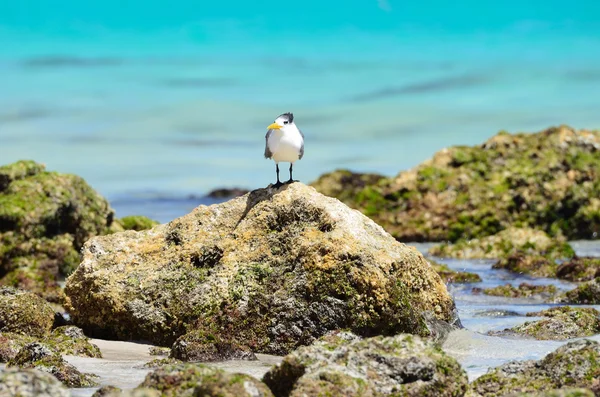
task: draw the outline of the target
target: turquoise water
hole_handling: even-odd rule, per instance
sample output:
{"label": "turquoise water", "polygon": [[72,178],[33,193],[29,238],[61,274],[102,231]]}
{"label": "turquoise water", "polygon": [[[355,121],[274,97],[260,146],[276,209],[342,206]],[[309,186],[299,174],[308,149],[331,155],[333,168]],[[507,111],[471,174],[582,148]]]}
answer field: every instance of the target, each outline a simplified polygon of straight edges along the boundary
{"label": "turquoise water", "polygon": [[512,131],[533,131],[564,123],[580,128],[600,128],[600,3],[591,1],[509,1],[489,6],[480,1],[460,1],[450,7],[441,1],[407,2],[388,0],[352,2],[306,0],[289,2],[213,2],[105,1],[92,4],[72,0],[59,2],[31,0],[19,2],[0,2],[0,164],[28,157],[46,163],[49,169],[79,174],[114,202],[119,215],[142,211],[163,221],[184,213],[194,200],[213,188],[225,186],[262,187],[275,180],[273,163],[262,158],[266,128],[280,112],[294,111],[297,123],[306,135],[306,156],[295,168],[294,176],[308,183],[324,172],[343,167],[392,175],[421,162],[443,147],[455,144],[478,144],[501,129]]}

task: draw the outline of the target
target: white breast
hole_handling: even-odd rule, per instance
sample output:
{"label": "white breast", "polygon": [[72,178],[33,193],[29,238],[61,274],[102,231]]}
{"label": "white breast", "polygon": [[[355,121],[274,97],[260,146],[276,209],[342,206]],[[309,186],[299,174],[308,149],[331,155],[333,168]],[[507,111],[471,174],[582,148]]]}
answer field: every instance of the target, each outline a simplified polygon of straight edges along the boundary
{"label": "white breast", "polygon": [[300,151],[303,145],[303,140],[302,136],[296,127],[293,125],[291,126],[285,127],[279,130],[274,130],[272,134],[269,137],[267,142],[269,149],[273,155],[271,156],[275,162],[289,162],[293,163],[299,159]]}

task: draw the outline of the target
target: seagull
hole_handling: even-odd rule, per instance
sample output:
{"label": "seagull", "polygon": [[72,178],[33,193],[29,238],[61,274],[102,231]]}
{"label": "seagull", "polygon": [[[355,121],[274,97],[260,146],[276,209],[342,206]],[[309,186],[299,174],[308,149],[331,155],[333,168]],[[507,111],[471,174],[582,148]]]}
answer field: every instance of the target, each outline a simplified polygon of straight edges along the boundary
{"label": "seagull", "polygon": [[284,113],[277,117],[273,123],[267,127],[268,131],[265,137],[265,151],[264,155],[266,159],[273,159],[276,164],[277,183],[272,186],[279,189],[284,183],[280,183],[279,174],[279,162],[290,162],[289,170],[290,178],[285,184],[287,184],[295,182],[292,177],[293,165],[295,161],[302,159],[304,152],[304,135],[297,127],[294,122],[294,117],[292,113]]}

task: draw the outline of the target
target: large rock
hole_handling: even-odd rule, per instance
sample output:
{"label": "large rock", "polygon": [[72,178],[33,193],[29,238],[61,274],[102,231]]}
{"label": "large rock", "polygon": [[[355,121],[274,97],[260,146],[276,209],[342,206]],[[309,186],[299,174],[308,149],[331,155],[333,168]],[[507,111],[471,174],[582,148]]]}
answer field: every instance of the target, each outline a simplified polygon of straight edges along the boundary
{"label": "large rock", "polygon": [[557,294],[558,290],[554,285],[535,285],[527,283],[520,283],[517,288],[511,284],[507,284],[490,288],[474,288],[472,293],[477,293],[481,292],[486,295],[495,296],[500,296],[514,298],[534,298],[544,300],[550,299]]}
{"label": "large rock", "polygon": [[107,201],[96,192],[81,178],[77,176],[45,171],[43,165],[30,161],[21,161],[16,163],[0,167],[0,275],[0,284],[9,285],[30,290],[51,301],[60,302],[63,298],[62,292],[57,282],[58,275],[69,275],[80,261],[79,251],[85,241],[93,236],[107,233],[113,222],[114,213]]}
{"label": "large rock", "polygon": [[512,393],[536,393],[566,387],[579,387],[593,390],[596,396],[600,395],[600,346],[598,342],[587,340],[578,340],[562,346],[539,361],[510,362],[493,369],[473,382],[471,386],[474,394],[488,397],[502,396]]}
{"label": "large rock", "polygon": [[0,370],[0,396],[7,397],[69,397],[70,394],[67,388],[53,376],[45,372],[31,369],[11,369]]}
{"label": "large rock", "polygon": [[[352,190],[349,185],[339,189],[328,189],[328,183],[316,182],[316,186],[324,193],[343,198],[350,206],[362,210],[400,241],[452,241],[475,238],[493,234],[512,225],[538,227],[551,234],[561,231],[569,239],[588,239],[600,233],[600,131],[575,130],[565,125],[533,134],[510,134],[501,132],[481,145],[473,147],[457,146],[441,150],[419,166],[390,178],[378,179],[364,186],[360,180],[356,184],[357,192],[350,197],[343,197],[346,191]],[[335,179],[326,174],[319,179]]]}
{"label": "large rock", "polygon": [[81,326],[87,334],[124,339],[144,339],[160,344],[169,344],[191,327],[212,338],[247,346],[256,352],[283,354],[313,341],[330,330],[349,329],[361,335],[392,334],[402,332],[429,335],[424,313],[437,320],[451,322],[456,320],[454,303],[441,279],[417,250],[397,242],[379,226],[359,212],[300,183],[296,183],[279,189],[260,189],[222,204],[198,207],[192,213],[147,231],[122,233],[90,239],[85,245],[83,262],[66,282],[67,306],[75,324]]}
{"label": "large rock", "polygon": [[466,374],[457,361],[448,356],[433,343],[411,335],[399,335],[392,337],[375,337],[362,340],[346,334],[326,336],[311,346],[301,347],[284,358],[282,362],[265,374],[263,380],[271,389],[276,397],[327,396],[436,396],[462,396],[466,391],[468,382]]}
{"label": "large rock", "polygon": [[581,284],[572,290],[568,291],[555,299],[555,302],[575,304],[600,304],[600,277],[596,278]]}
{"label": "large rock", "polygon": [[600,276],[600,258],[588,257],[582,257],[575,256],[571,260],[563,262],[556,270],[556,278],[563,279],[570,281],[588,281]]}
{"label": "large rock", "polygon": [[53,325],[55,317],[55,313],[51,306],[45,301],[34,294],[9,287],[0,287],[0,332],[9,332],[32,336],[42,336],[49,333]]}

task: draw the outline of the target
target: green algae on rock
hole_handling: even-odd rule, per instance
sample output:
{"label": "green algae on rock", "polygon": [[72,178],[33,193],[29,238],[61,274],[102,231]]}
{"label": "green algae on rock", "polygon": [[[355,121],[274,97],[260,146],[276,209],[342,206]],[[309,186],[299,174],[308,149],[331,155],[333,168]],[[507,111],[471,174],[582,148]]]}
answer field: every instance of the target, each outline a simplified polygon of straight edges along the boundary
{"label": "green algae on rock", "polygon": [[[455,146],[439,151],[429,160],[410,170],[400,173],[395,177],[379,179],[367,185],[356,184],[356,192],[350,197],[342,197],[345,191],[351,190],[351,184],[344,185],[342,189],[328,189],[328,183],[314,183],[322,192],[344,200],[347,204],[367,214],[400,241],[453,241],[476,238],[494,234],[511,226],[537,227],[552,235],[562,232],[568,239],[591,239],[600,232],[600,131],[575,130],[567,126],[550,128],[535,134],[511,134],[501,132],[477,147]],[[331,175],[324,175],[320,179],[327,180]]]}
{"label": "green algae on rock", "polygon": [[23,369],[7,368],[0,371],[0,396],[37,397],[70,397],[69,390],[59,381],[52,375],[42,371],[30,369]]}
{"label": "green algae on rock", "polygon": [[[372,201],[368,198],[369,190],[365,190],[365,187],[375,185],[380,181],[385,179],[383,175],[374,174],[356,173],[346,170],[341,169],[321,176],[311,184],[316,190],[325,195],[337,198],[346,204],[351,205],[356,200],[369,199],[368,201]],[[357,197],[360,193],[363,197]],[[376,208],[371,209],[376,211]]]}
{"label": "green algae on rock", "polygon": [[64,360],[61,355],[55,352],[49,347],[40,343],[34,342],[25,346],[18,352],[16,356],[6,364],[10,367],[17,367],[27,369],[37,369],[51,374],[68,387],[90,387],[99,385],[93,380],[97,375],[81,373],[75,367]]}
{"label": "green algae on rock", "polygon": [[472,283],[481,282],[482,280],[478,274],[474,273],[452,270],[447,265],[428,259],[428,261],[439,276],[447,283]]}
{"label": "green algae on rock", "polygon": [[221,339],[249,348],[254,352],[285,354],[301,345],[305,345],[331,330],[348,328],[361,335],[392,334],[403,332],[425,335],[430,333],[423,315],[428,312],[438,320],[452,322],[457,320],[454,303],[443,282],[417,250],[397,242],[379,226],[363,215],[301,183],[296,183],[277,189],[258,189],[246,195],[221,204],[197,207],[192,213],[147,231],[131,231],[89,239],[85,246],[83,262],[66,282],[67,306],[74,322],[90,336],[108,336],[123,339],[143,339],[167,346],[188,331],[195,329],[207,336],[207,343]]}
{"label": "green algae on rock", "polygon": [[466,374],[457,361],[447,355],[434,343],[412,335],[403,334],[390,337],[376,337],[364,339],[341,337],[324,337],[310,346],[301,347],[288,355],[281,362],[266,373],[263,379],[277,397],[312,395],[381,396],[387,395],[408,396],[462,396],[467,389],[468,382]]}
{"label": "green algae on rock", "polygon": [[520,393],[510,393],[505,395],[504,397],[594,397],[597,395],[589,389],[577,388],[566,388],[557,389],[551,390],[546,390],[542,392]]}
{"label": "green algae on rock", "polygon": [[512,284],[508,284],[491,288],[479,289],[474,289],[475,293],[481,292],[486,295],[495,296],[499,296],[515,298],[529,298],[548,299],[557,294],[558,290],[554,285],[535,285],[527,283],[521,283],[518,287],[514,287]]}
{"label": "green algae on rock", "polygon": [[519,362],[513,361],[488,371],[488,373],[476,379],[471,385],[471,390],[477,395],[494,397],[506,395],[510,393],[536,393],[566,387],[586,388],[595,391],[597,396],[600,391],[600,346],[597,342],[589,340],[577,340],[562,346],[539,361],[527,361]]}
{"label": "green algae on rock", "polygon": [[0,332],[6,332],[17,333],[31,336],[40,337],[48,334],[53,326],[55,317],[55,313],[51,306],[44,300],[34,294],[9,287],[0,287]]}
{"label": "green algae on rock", "polygon": [[581,284],[574,289],[565,293],[562,295],[556,298],[556,302],[562,303],[579,304],[600,304],[600,276],[594,279]]}
{"label": "green algae on rock", "polygon": [[103,386],[96,391],[91,397],[162,397],[162,394],[158,390],[147,388],[138,388],[131,390],[124,391],[117,387],[111,386]]}
{"label": "green algae on rock", "polygon": [[138,231],[150,229],[160,223],[147,217],[139,215],[132,215],[117,219],[114,223],[115,227],[111,230],[114,232],[118,232],[128,230],[133,230]]}
{"label": "green algae on rock", "polygon": [[588,281],[600,276],[600,258],[588,257],[580,257],[576,256],[567,261],[561,263],[556,270],[556,276],[557,278],[575,282]]}
{"label": "green algae on rock", "polygon": [[542,319],[522,324],[503,331],[491,333],[495,335],[514,334],[533,337],[538,340],[563,340],[580,337],[588,337],[600,333],[600,312],[592,308],[582,308],[563,306],[561,307],[555,307],[538,312],[526,313],[530,317],[543,317]]}
{"label": "green algae on rock", "polygon": [[16,356],[19,351],[26,345],[35,341],[35,338],[30,336],[9,332],[0,332],[0,363],[4,363],[7,362]]}
{"label": "green algae on rock", "polygon": [[[186,363],[182,364],[167,365],[160,367],[149,373],[139,387],[158,390],[163,397],[194,396],[252,396],[247,389],[260,391],[254,396],[272,396],[267,387],[259,381],[248,376],[240,374],[227,374],[223,370],[201,364]],[[208,390],[219,391],[224,394],[210,394]]]}
{"label": "green algae on rock", "polygon": [[0,275],[0,284],[31,290],[41,296],[55,302],[61,302],[63,297],[57,282],[58,275],[69,275],[80,262],[79,251],[85,241],[93,236],[107,233],[113,221],[114,213],[107,201],[91,188],[83,179],[78,176],[45,171],[44,166],[31,161],[21,161],[0,167]]}
{"label": "green algae on rock", "polygon": [[171,349],[170,357],[184,361],[203,362],[207,362],[231,360],[257,360],[256,356],[248,347],[238,345],[234,342],[224,340],[220,335],[206,334],[199,330],[192,330],[176,340]]}

